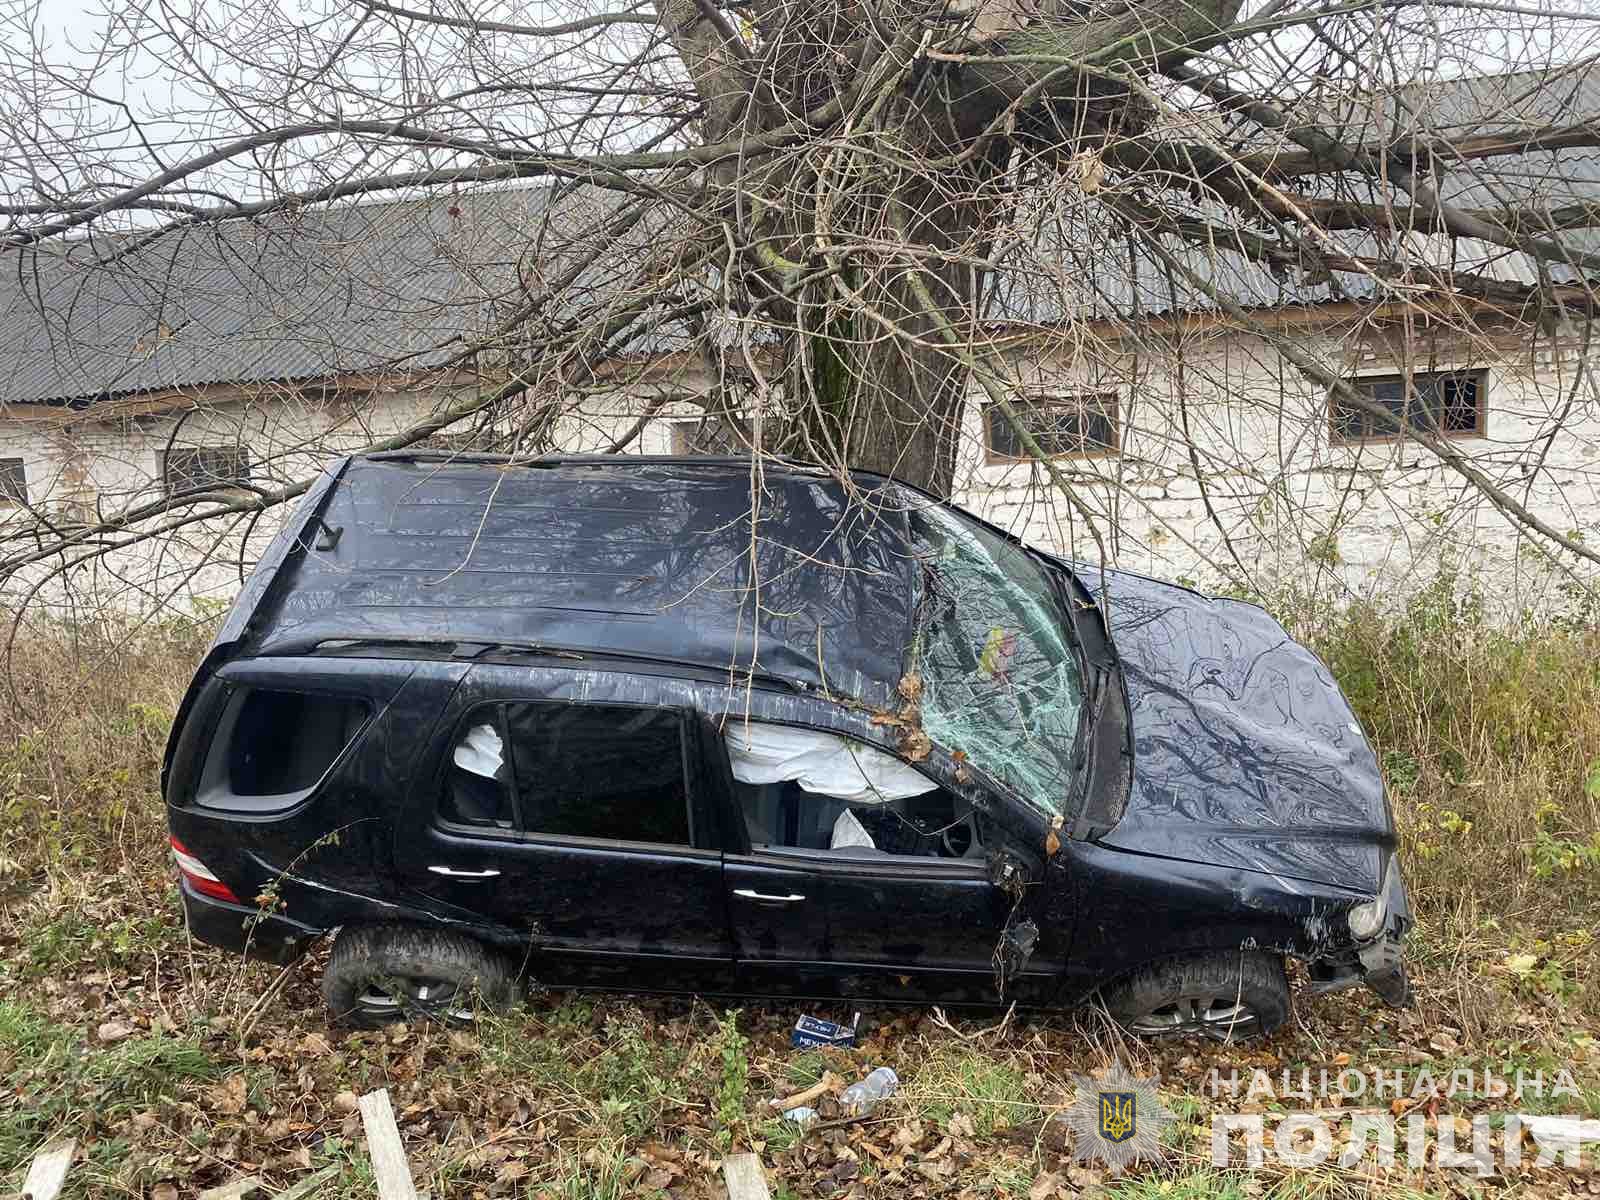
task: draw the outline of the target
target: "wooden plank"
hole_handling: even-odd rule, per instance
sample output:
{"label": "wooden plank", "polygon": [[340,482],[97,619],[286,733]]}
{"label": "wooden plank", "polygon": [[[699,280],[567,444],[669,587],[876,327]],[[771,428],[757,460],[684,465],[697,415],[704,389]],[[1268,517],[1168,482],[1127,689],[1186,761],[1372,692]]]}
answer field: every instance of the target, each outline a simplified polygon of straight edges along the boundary
{"label": "wooden plank", "polygon": [[380,1200],[418,1200],[417,1195],[394,1116],[392,1106],[386,1089],[379,1089],[361,1097],[358,1103]]}
{"label": "wooden plank", "polygon": [[257,1175],[246,1175],[209,1189],[205,1189],[198,1194],[197,1200],[239,1200],[262,1188],[263,1184]]}
{"label": "wooden plank", "polygon": [[325,1167],[306,1177],[276,1195],[272,1200],[304,1200],[323,1184],[339,1174],[341,1168],[338,1164]]}
{"label": "wooden plank", "polygon": [[22,1188],[22,1196],[34,1200],[55,1200],[62,1187],[76,1147],[75,1138],[48,1144],[34,1156]]}
{"label": "wooden plank", "polygon": [[760,1159],[753,1152],[728,1156],[724,1161],[723,1170],[729,1200],[772,1200]]}

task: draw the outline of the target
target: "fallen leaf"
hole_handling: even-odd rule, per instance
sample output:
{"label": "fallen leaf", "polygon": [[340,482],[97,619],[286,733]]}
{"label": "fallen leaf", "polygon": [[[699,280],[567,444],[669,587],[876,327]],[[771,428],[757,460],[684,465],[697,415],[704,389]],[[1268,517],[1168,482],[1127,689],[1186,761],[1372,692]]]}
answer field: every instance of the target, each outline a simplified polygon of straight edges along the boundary
{"label": "fallen leaf", "polygon": [[1061,1182],[1060,1178],[1051,1171],[1038,1175],[1029,1190],[1029,1200],[1048,1200],[1057,1190]]}
{"label": "fallen leaf", "polygon": [[175,1184],[167,1179],[153,1185],[150,1191],[150,1200],[178,1200],[179,1192]]}
{"label": "fallen leaf", "polygon": [[1071,1186],[1081,1189],[1089,1188],[1097,1185],[1102,1182],[1105,1176],[1098,1168],[1071,1166],[1067,1170],[1067,1178]]}
{"label": "fallen leaf", "polygon": [[333,1106],[336,1111],[348,1114],[357,1112],[359,1108],[359,1097],[352,1091],[341,1091],[333,1097]]}
{"label": "fallen leaf", "polygon": [[247,1105],[247,1082],[244,1074],[241,1070],[229,1076],[210,1090],[213,1101],[220,1112],[226,1115],[238,1115],[243,1113]]}
{"label": "fallen leaf", "polygon": [[317,1033],[310,1033],[301,1041],[301,1049],[307,1054],[313,1057],[321,1057],[329,1055],[333,1052],[333,1048],[326,1038]]}
{"label": "fallen leaf", "polygon": [[906,729],[900,739],[898,747],[900,751],[909,761],[918,762],[925,760],[931,752],[932,742],[928,735],[920,729]]}

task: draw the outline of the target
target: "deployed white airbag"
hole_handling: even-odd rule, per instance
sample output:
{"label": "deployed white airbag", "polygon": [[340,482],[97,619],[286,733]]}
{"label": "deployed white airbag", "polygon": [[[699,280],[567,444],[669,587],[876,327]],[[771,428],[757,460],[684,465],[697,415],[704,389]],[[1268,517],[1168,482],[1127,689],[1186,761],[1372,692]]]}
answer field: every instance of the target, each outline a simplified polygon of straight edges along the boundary
{"label": "deployed white airbag", "polygon": [[462,741],[454,748],[452,757],[455,765],[473,774],[488,779],[495,779],[504,761],[502,740],[494,727],[486,723],[473,727]]}
{"label": "deployed white airbag", "polygon": [[881,803],[931,792],[937,785],[912,768],[879,749],[826,732],[738,720],[727,727],[727,739],[734,777],[740,782],[755,785],[794,781],[806,790],[853,803]]}
{"label": "deployed white airbag", "polygon": [[835,821],[830,840],[830,849],[837,849],[858,847],[870,849],[876,849],[875,844],[870,834],[851,810],[846,808]]}

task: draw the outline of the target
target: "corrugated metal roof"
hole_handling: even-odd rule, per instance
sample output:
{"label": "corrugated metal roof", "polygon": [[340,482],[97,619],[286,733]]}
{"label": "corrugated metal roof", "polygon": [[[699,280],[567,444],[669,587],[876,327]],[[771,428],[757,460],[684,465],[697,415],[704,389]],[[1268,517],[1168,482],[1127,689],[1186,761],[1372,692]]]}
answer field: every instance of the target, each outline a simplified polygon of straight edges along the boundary
{"label": "corrugated metal roof", "polygon": [[[436,366],[509,316],[528,288],[536,293],[575,262],[585,268],[545,318],[600,317],[651,248],[664,240],[667,209],[646,218],[626,240],[639,254],[620,254],[594,237],[617,201],[613,193],[570,188],[552,209],[553,188],[537,187],[330,207],[186,228],[130,250],[127,236],[91,238],[0,255],[0,402],[58,403],[208,384],[314,379],[339,373]],[[989,301],[991,320],[1055,325],[1073,317],[1138,318],[1213,306],[1207,296],[1121,228],[1098,197],[1064,182],[1031,196],[1003,238],[1011,244]],[[1384,95],[1307,99],[1296,112],[1357,142],[1506,133],[1600,119],[1600,67],[1408,84]],[[1469,208],[1547,207],[1600,200],[1600,150],[1532,150],[1458,165],[1435,159],[1429,174],[1446,202]],[[1222,242],[1205,248],[1169,237],[1163,244],[1193,272],[1247,308],[1381,298],[1388,286],[1370,274],[1325,271],[1315,262],[1262,265]],[[1342,252],[1394,263],[1443,266],[1522,283],[1538,278],[1533,258],[1479,241],[1418,232],[1357,231],[1332,235]],[[1393,202],[1389,185],[1355,173],[1330,173],[1287,181],[1303,193],[1370,203]],[[1238,217],[1174,187],[1160,198],[1165,209],[1228,226]],[[687,331],[662,323],[637,335],[624,350],[648,355],[682,346]],[[1281,135],[1237,124],[1225,139],[1249,147],[1287,145]],[[1560,233],[1575,249],[1600,252],[1600,229]],[[1556,266],[1556,280],[1576,278],[1575,269]]]}
{"label": "corrugated metal roof", "polygon": [[[1096,195],[1081,192],[1069,180],[1040,197],[1019,229],[998,283],[990,315],[1003,320],[1053,325],[1075,316],[1135,320],[1179,310],[1204,310],[1216,307],[1202,290],[1168,267],[1150,246],[1127,236],[1122,224]],[[1347,144],[1391,144],[1399,140],[1525,134],[1530,128],[1567,126],[1600,119],[1600,66],[1590,63],[1569,69],[1408,84],[1386,93],[1305,101],[1290,116],[1332,132]],[[1527,150],[1462,163],[1435,156],[1422,164],[1442,201],[1459,208],[1545,211],[1600,199],[1600,149]],[[1251,231],[1281,249],[1289,262],[1268,266],[1221,241],[1205,247],[1167,235],[1160,243],[1189,270],[1246,308],[1382,298],[1392,289],[1373,274],[1324,270],[1318,261],[1299,262],[1292,246],[1264,224]],[[1340,253],[1404,267],[1440,267],[1502,281],[1529,283],[1539,278],[1536,259],[1498,244],[1419,231],[1335,231],[1329,238]],[[1329,172],[1284,180],[1284,188],[1304,195],[1378,205],[1406,203],[1393,185],[1356,172]],[[1175,185],[1157,197],[1163,210],[1228,227],[1238,225],[1238,215],[1219,204],[1206,205]],[[1232,148],[1300,150],[1286,137],[1245,122],[1221,138]],[[1600,229],[1580,228],[1548,236],[1575,251],[1600,252]],[[1575,267],[1557,263],[1549,268],[1555,282],[1570,282],[1581,275]],[[1174,129],[1174,140],[1194,139],[1196,128]]]}
{"label": "corrugated metal roof", "polygon": [[487,333],[572,264],[588,256],[584,270],[561,302],[567,313],[617,292],[622,264],[595,253],[585,239],[613,210],[610,196],[571,190],[551,209],[553,189],[541,186],[375,204],[353,204],[184,228],[142,244],[132,235],[90,238],[7,253],[0,262],[0,402],[49,403],[210,384],[312,379],[348,372],[419,369],[439,365]]}

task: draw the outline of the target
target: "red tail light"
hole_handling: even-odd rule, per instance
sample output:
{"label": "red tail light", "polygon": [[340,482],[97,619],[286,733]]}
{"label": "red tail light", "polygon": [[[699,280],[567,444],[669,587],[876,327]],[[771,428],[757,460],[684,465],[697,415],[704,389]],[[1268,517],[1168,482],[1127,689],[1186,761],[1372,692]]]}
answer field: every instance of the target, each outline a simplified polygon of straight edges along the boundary
{"label": "red tail light", "polygon": [[221,882],[202,861],[195,856],[175,837],[170,837],[170,844],[177,867],[183,879],[197,892],[231,903],[240,903],[238,898],[227,885]]}

